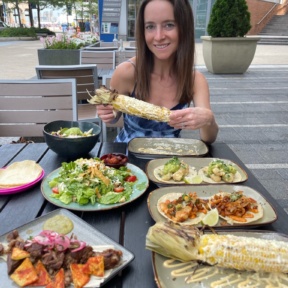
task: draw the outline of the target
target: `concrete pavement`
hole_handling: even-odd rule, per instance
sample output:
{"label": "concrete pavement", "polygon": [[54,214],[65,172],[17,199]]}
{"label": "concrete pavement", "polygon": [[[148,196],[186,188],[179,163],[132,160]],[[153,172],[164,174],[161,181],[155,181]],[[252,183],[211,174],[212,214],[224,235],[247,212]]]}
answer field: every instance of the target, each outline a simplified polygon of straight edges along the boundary
{"label": "concrete pavement", "polygon": [[[0,79],[28,79],[35,76],[35,66],[39,64],[38,61],[37,50],[44,47],[43,46],[40,40],[29,41],[12,41],[8,42],[0,41]],[[262,45],[258,44],[252,65],[279,65],[288,64],[288,47],[285,45]],[[196,43],[196,65],[202,66],[205,65],[202,54],[202,43]]]}

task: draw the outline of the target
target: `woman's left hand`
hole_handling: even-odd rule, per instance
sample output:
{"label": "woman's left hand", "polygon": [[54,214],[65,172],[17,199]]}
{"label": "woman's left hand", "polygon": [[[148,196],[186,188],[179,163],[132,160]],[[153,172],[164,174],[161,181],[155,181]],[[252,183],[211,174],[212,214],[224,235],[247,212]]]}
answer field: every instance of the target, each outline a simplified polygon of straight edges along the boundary
{"label": "woman's left hand", "polygon": [[191,107],[181,110],[179,110],[171,111],[169,125],[177,129],[187,129],[194,130],[202,128],[204,126],[210,125],[214,118],[212,111],[209,109],[201,107]]}

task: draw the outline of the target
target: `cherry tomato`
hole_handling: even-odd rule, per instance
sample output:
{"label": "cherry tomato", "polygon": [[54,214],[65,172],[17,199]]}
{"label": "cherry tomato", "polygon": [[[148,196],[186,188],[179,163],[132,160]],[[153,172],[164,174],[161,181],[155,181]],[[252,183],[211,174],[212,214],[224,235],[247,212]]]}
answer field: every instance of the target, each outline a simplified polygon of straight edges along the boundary
{"label": "cherry tomato", "polygon": [[128,176],[125,180],[128,182],[133,182],[137,181],[137,177],[134,175],[130,175],[132,176]]}
{"label": "cherry tomato", "polygon": [[59,194],[59,190],[58,187],[53,187],[52,190],[53,193],[58,194]]}
{"label": "cherry tomato", "polygon": [[119,193],[123,192],[124,191],[124,187],[119,186],[121,187],[116,187],[114,188],[114,192]]}

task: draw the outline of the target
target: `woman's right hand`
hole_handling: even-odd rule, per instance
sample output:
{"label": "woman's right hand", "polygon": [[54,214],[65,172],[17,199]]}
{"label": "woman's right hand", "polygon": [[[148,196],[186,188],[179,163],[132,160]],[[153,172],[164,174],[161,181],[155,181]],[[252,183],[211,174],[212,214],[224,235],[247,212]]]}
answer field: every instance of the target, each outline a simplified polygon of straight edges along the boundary
{"label": "woman's right hand", "polygon": [[108,123],[112,122],[116,117],[116,111],[113,110],[113,106],[111,105],[97,105],[96,107],[98,116],[100,117],[103,122]]}

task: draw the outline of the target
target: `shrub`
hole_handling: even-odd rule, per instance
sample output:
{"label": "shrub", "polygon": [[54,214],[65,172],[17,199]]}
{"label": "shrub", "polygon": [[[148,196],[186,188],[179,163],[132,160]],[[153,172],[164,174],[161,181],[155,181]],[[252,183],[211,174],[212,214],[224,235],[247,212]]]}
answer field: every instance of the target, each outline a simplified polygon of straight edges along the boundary
{"label": "shrub", "polygon": [[59,35],[55,36],[44,38],[41,37],[40,39],[46,49],[77,49],[82,48],[80,47],[84,45],[80,45],[73,41],[72,40],[72,39],[64,34],[57,34]]}
{"label": "shrub", "polygon": [[243,37],[251,29],[250,18],[250,13],[247,5],[246,0],[216,0],[215,4],[214,4],[207,29],[208,34],[213,37]]}
{"label": "shrub", "polygon": [[40,37],[40,41],[42,42],[45,49],[79,49],[85,46],[90,45],[97,42],[98,40],[98,36],[84,33],[78,33],[77,36],[73,35],[65,34],[58,34],[55,36],[43,38],[44,37]]}
{"label": "shrub", "polygon": [[0,37],[33,37],[37,38],[37,36],[34,30],[30,28],[16,28],[12,27],[10,28],[6,28],[0,31]]}

